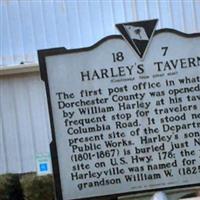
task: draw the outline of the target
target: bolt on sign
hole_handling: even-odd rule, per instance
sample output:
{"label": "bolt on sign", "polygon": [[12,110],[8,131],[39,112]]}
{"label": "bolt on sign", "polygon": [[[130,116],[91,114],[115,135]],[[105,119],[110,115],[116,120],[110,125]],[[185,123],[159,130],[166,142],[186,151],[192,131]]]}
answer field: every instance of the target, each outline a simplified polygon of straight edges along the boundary
{"label": "bolt on sign", "polygon": [[45,80],[53,140],[51,144],[51,149],[57,198],[65,200],[93,198],[108,196],[116,197],[127,194],[185,187],[193,187],[199,185],[200,179],[200,58],[200,33],[187,34],[171,29],[155,30],[157,19],[130,23],[118,24],[116,26],[122,35],[112,35],[104,38],[91,47],[71,50],[62,48],[42,50],[38,52],[42,80]]}

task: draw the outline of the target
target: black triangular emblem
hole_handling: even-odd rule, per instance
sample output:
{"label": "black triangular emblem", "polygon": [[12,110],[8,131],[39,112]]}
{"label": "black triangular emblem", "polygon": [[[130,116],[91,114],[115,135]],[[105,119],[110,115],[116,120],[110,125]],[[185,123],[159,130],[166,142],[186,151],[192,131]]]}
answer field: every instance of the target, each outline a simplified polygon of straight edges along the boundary
{"label": "black triangular emblem", "polygon": [[143,59],[144,57],[151,40],[155,30],[156,25],[158,20],[156,19],[152,19],[154,20],[149,20],[134,22],[126,23],[116,24],[117,29],[118,29],[124,38],[135,52],[139,55],[140,59]]}

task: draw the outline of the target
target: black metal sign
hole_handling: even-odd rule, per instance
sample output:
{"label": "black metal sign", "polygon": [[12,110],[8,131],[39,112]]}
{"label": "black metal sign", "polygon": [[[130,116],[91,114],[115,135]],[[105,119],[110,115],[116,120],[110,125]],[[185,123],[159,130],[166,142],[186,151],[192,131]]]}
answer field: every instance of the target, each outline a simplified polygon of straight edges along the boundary
{"label": "black metal sign", "polygon": [[[45,82],[51,123],[52,137],[51,149],[57,198],[61,200],[82,199],[106,196],[116,197],[126,194],[184,187],[191,187],[199,185],[200,175],[200,130],[200,111],[200,79],[199,75],[200,69],[200,34],[186,34],[170,29],[163,29],[154,31],[157,20],[140,22],[116,25],[123,35],[113,35],[103,39],[91,47],[86,48],[69,50],[62,48],[42,50],[38,51],[41,75],[41,79]],[[127,45],[127,41],[134,51]]]}

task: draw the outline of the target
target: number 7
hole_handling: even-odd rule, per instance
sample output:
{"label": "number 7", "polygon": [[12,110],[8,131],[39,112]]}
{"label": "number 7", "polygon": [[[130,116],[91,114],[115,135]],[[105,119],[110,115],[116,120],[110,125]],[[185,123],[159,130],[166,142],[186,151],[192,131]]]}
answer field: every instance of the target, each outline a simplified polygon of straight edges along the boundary
{"label": "number 7", "polygon": [[163,55],[164,57],[166,55],[168,48],[169,47],[161,47],[162,50],[164,50]]}

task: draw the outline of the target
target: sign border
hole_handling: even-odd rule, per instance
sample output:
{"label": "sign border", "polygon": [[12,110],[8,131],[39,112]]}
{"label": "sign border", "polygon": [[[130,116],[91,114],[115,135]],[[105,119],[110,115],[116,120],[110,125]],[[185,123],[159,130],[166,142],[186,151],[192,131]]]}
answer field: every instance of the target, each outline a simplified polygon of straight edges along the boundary
{"label": "sign border", "polygon": [[[38,50],[38,55],[40,74],[42,80],[44,81],[46,90],[47,99],[49,114],[50,124],[51,128],[52,142],[50,143],[50,147],[52,163],[52,168],[54,180],[55,194],[57,200],[64,200],[63,198],[61,186],[60,174],[58,158],[56,139],[55,132],[53,117],[52,107],[51,105],[50,90],[48,80],[47,68],[45,58],[49,56],[59,55],[71,53],[75,53],[88,51],[94,49],[106,41],[112,39],[119,39],[124,40],[122,36],[120,35],[112,35],[105,37],[93,45],[88,47],[73,49],[67,49],[64,47],[45,49]],[[91,197],[71,199],[72,200],[87,200],[96,199],[107,198],[111,200],[115,200],[119,197],[121,196],[137,194],[153,192],[160,191],[172,190],[176,189],[187,188],[191,189],[195,187],[200,186],[200,181],[199,184],[192,184],[176,186],[169,187],[165,187],[153,189],[138,191],[118,193],[100,196],[93,196]],[[166,32],[171,33],[187,38],[191,38],[200,37],[200,33],[192,33],[188,34],[177,30],[168,28],[164,28],[164,29],[155,30],[153,37],[154,37],[154,35],[160,34]],[[128,45],[127,48],[129,48]]]}

